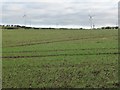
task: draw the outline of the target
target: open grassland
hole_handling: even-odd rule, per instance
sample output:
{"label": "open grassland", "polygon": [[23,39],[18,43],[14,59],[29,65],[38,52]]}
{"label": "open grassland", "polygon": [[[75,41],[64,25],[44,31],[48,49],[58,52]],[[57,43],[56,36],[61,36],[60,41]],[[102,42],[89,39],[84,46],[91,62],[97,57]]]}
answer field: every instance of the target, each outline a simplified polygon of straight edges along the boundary
{"label": "open grassland", "polygon": [[117,87],[119,86],[118,81],[118,30],[3,30],[3,53],[2,51],[3,58],[2,63],[3,61],[3,87],[6,88],[12,88],[10,87],[19,88],[44,88],[42,87],[51,88],[57,88],[61,87],[66,88],[64,87],[71,88],[69,87],[82,88],[87,87],[91,88],[95,87],[99,87],[103,88],[108,87]]}

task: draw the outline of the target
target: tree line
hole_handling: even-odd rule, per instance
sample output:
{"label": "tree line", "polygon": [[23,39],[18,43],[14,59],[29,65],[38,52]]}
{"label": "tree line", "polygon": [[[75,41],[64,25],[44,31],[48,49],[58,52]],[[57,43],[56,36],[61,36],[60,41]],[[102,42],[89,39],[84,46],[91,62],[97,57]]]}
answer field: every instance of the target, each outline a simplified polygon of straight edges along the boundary
{"label": "tree line", "polygon": [[[72,28],[50,28],[52,27],[46,28],[42,28],[30,27],[17,25],[0,25],[1,28],[4,29],[53,29],[51,30],[58,29],[66,30],[69,29],[74,29]],[[117,26],[113,27],[109,26],[106,27],[96,28],[93,29],[119,29],[119,27]],[[78,28],[78,30],[81,30],[85,28],[83,28]]]}

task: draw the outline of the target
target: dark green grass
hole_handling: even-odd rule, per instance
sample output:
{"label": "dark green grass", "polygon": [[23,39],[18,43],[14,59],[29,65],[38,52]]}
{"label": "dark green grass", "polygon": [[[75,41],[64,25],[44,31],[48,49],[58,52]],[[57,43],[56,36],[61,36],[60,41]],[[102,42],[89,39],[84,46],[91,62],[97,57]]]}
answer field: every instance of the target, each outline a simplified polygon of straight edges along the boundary
{"label": "dark green grass", "polygon": [[[54,88],[65,87],[69,87],[82,88],[87,87],[91,88],[96,87],[118,87],[118,69],[117,71],[118,65],[118,30],[8,30],[4,31],[3,32],[3,57],[7,57],[3,59],[3,87],[6,88],[14,87],[15,88],[28,88],[30,87],[35,88],[50,87]],[[22,57],[20,56],[24,56],[24,58]],[[33,57],[36,56],[38,57]],[[11,57],[13,58],[8,58]]]}

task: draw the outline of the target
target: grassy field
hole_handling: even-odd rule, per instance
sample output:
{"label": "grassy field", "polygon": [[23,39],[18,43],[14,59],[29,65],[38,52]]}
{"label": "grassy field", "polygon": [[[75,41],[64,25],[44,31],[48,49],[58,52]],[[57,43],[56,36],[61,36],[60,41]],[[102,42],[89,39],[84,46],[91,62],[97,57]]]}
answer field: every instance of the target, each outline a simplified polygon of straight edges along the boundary
{"label": "grassy field", "polygon": [[118,34],[118,30],[2,30],[3,36],[2,35],[3,40],[3,54],[2,52],[3,58],[2,62],[3,66],[3,88],[12,88],[10,87],[17,88],[44,88],[42,87],[51,88],[59,88],[59,87],[63,88],[67,87],[68,88],[72,87],[77,88],[83,88],[87,87],[92,88],[99,87],[103,88],[108,87],[118,87]]}

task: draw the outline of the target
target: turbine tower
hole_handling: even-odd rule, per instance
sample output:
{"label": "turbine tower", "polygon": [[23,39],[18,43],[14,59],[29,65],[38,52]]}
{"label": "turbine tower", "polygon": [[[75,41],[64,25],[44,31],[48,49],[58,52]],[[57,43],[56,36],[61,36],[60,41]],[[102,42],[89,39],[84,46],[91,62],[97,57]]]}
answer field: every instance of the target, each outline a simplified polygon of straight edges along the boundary
{"label": "turbine tower", "polygon": [[28,16],[24,13],[23,17],[24,19],[24,25],[26,28],[26,16]]}
{"label": "turbine tower", "polygon": [[93,22],[93,17],[95,16],[91,15],[87,15],[89,16],[90,26],[92,30],[95,26],[95,24]]}

